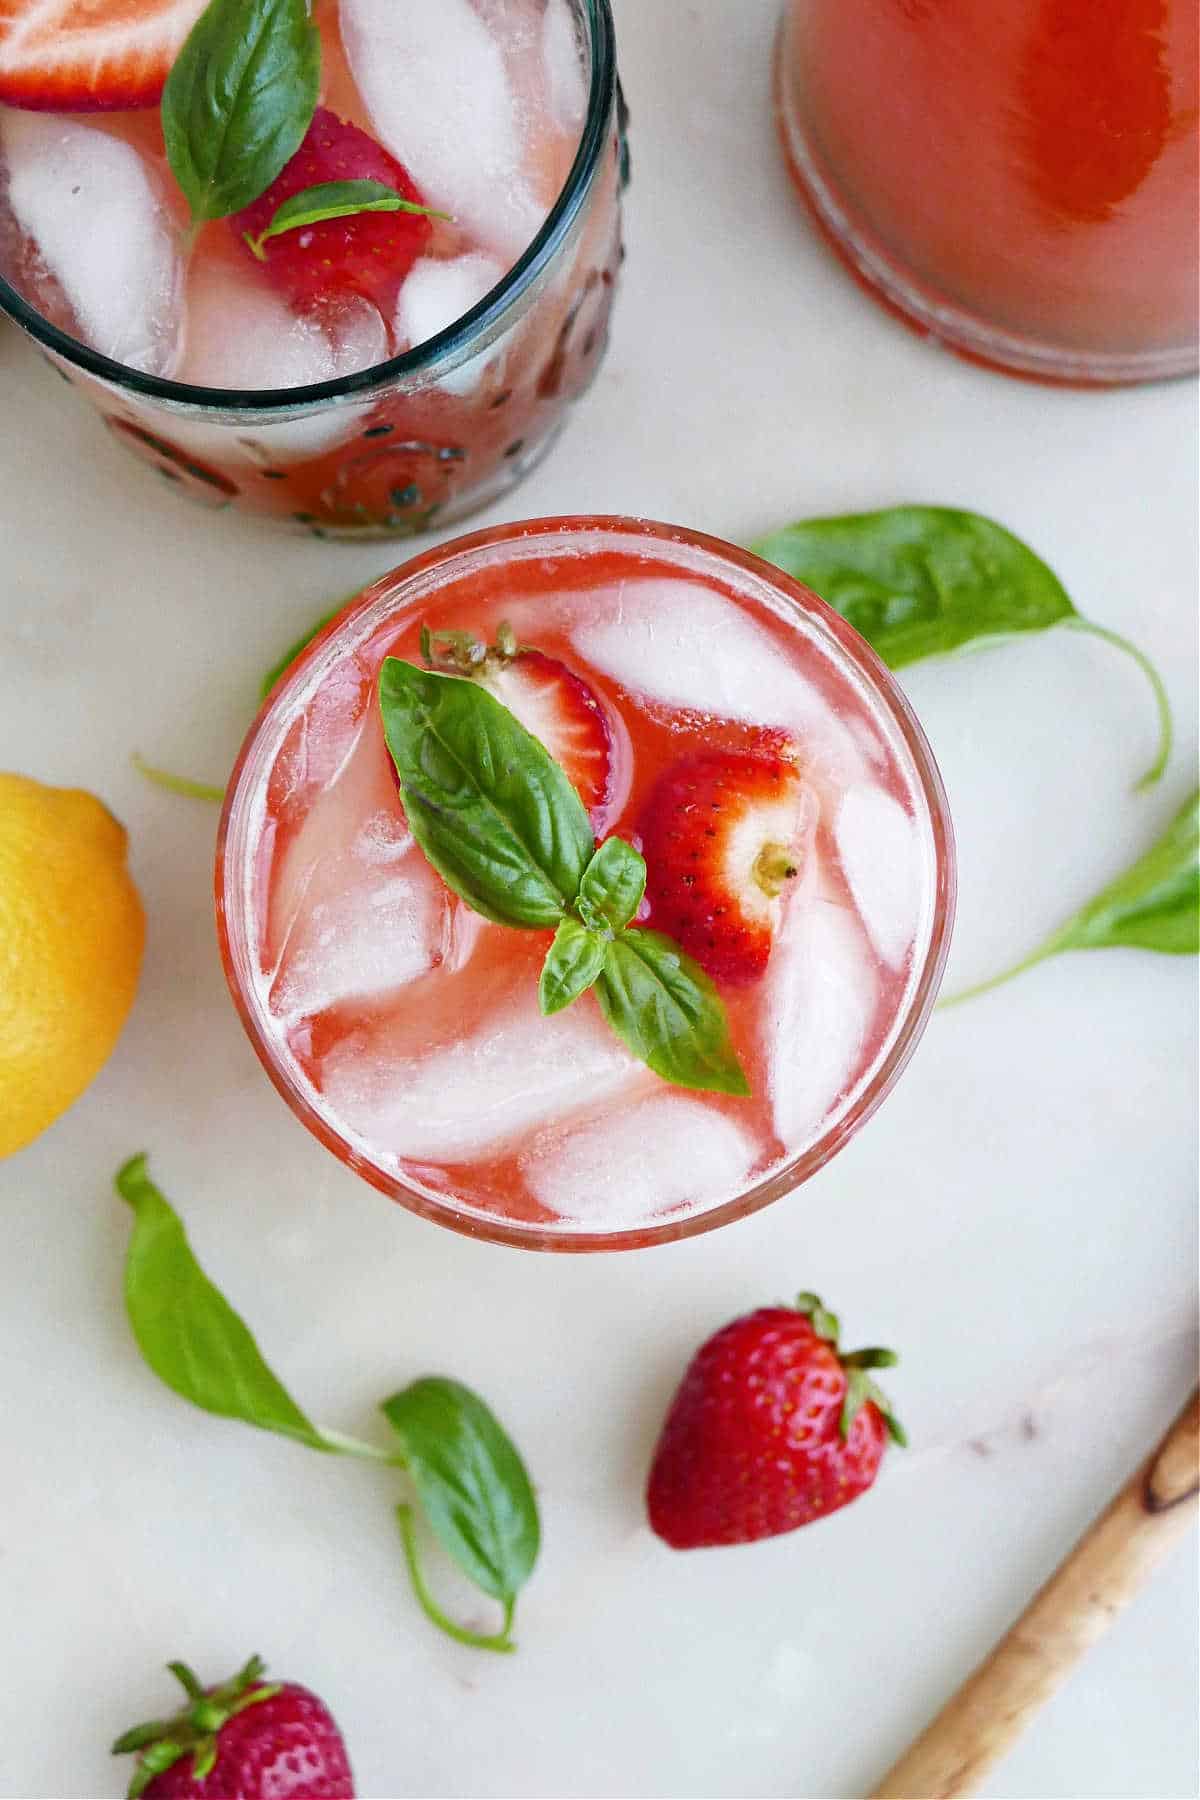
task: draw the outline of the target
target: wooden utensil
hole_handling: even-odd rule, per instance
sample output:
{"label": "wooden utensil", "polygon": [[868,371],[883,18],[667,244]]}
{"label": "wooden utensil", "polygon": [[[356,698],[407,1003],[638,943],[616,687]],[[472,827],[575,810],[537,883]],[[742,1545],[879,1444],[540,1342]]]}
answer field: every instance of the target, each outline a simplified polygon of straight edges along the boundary
{"label": "wooden utensil", "polygon": [[994,1649],[874,1790],[871,1800],[946,1800],[973,1794],[983,1776],[1006,1753],[1085,1651],[1096,1641],[1194,1519],[1200,1475],[1200,1393],[1198,1389],[1143,1468],[1120,1491]]}

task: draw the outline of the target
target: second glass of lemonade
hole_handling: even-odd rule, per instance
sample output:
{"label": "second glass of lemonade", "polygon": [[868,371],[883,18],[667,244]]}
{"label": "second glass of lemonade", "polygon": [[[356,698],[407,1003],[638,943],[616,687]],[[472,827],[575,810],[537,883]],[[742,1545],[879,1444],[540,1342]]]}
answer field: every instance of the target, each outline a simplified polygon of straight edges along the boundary
{"label": "second glass of lemonade", "polygon": [[[380,581],[329,625],[277,685],[247,740],[228,791],[217,862],[218,927],[230,988],[256,1051],[288,1106],[343,1161],[408,1208],[461,1231],[515,1245],[560,1250],[625,1249],[703,1231],[783,1197],[825,1163],[880,1103],[913,1051],[934,1000],[951,933],[954,890],[953,840],[941,783],[924,735],[893,679],[866,644],[813,594],[750,555],[697,533],[641,521],[588,517],[508,525],[442,546]],[[582,800],[597,844],[617,835],[644,856],[649,875],[633,927],[667,935],[694,959],[722,1005],[748,1093],[697,1091],[656,1075],[615,1036],[593,990],[547,1018],[539,1009],[539,973],[552,933],[492,922],[464,903],[433,868],[409,829],[379,707],[380,671],[387,657],[485,686],[554,757]]]}
{"label": "second glass of lemonade", "polygon": [[[100,413],[115,442],[150,465],[175,490],[211,508],[250,512],[320,537],[410,535],[459,520],[513,486],[546,452],[603,358],[621,258],[622,132],[611,13],[605,0],[312,0],[320,47],[319,105],[300,147],[262,198],[241,212],[190,230],[186,201],[168,163],[160,114],[161,74],[130,107],[74,72],[66,102],[54,63],[23,75],[16,104],[0,104],[0,303]],[[284,200],[364,179],[433,208],[433,214],[362,213],[259,239]],[[61,29],[98,43],[123,28],[122,0],[94,0]],[[11,39],[0,7],[0,100],[11,93]],[[179,0],[182,30],[203,13],[202,0]]]}

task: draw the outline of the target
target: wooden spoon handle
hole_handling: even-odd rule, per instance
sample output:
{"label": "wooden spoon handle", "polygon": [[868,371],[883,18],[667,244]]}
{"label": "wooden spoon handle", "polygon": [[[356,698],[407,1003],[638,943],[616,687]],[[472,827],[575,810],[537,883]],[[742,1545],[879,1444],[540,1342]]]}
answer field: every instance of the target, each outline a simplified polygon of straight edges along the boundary
{"label": "wooden spoon handle", "polygon": [[1013,1744],[1039,1708],[1061,1684],[1078,1658],[1096,1641],[1196,1516],[1200,1439],[1200,1393],[1198,1389],[1145,1466],[1120,1491],[994,1649],[875,1789],[871,1800],[946,1800],[975,1793],[979,1781]]}

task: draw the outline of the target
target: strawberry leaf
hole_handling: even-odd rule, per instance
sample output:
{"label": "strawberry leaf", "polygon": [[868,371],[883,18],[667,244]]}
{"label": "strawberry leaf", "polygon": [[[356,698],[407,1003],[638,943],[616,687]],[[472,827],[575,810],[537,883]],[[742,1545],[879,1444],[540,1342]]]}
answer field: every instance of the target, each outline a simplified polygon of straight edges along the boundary
{"label": "strawberry leaf", "polygon": [[265,261],[264,243],[283,234],[327,221],[361,214],[402,212],[449,220],[451,215],[406,199],[382,182],[368,179],[318,183],[297,192],[282,202],[264,230],[260,234],[243,233],[244,240],[258,260]]}
{"label": "strawberry leaf", "polygon": [[211,0],[185,41],[164,88],[160,113],[168,162],[188,202],[194,225],[240,211],[263,193],[299,148],[317,108],[320,72],[320,38],[304,0]]}
{"label": "strawberry leaf", "polygon": [[565,918],[559,925],[542,969],[539,985],[539,1005],[543,1016],[549,1016],[567,1007],[594,985],[604,967],[607,946],[606,939],[575,920]]}
{"label": "strawberry leaf", "polygon": [[746,1096],[751,1088],[731,1043],[726,1013],[714,986],[700,967],[667,936],[643,929],[627,929],[608,944],[604,969],[596,985],[597,998],[612,1029],[635,1056],[666,1080],[687,1088]]}

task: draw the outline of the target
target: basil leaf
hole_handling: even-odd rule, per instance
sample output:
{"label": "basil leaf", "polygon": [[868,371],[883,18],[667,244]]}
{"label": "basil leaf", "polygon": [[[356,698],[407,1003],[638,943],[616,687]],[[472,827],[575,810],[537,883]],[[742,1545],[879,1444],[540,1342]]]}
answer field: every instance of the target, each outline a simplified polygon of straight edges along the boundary
{"label": "basil leaf", "polygon": [[560,923],[542,969],[539,984],[539,1006],[543,1015],[548,1016],[562,1010],[594,985],[604,966],[608,940],[569,917]]}
{"label": "basil leaf", "polygon": [[1166,954],[1195,954],[1200,948],[1200,791],[1193,794],[1154,846],[1071,917],[1038,948],[1014,967],[942,1002],[949,1006],[994,988],[1053,955],[1064,951],[1118,947],[1138,947]]}
{"label": "basil leaf", "polygon": [[254,201],[270,186],[299,147],[311,123],[317,103],[320,73],[320,40],[304,0],[211,0],[188,36],[165,84],[160,112],[169,164],[188,202],[194,224],[235,213]]}
{"label": "basil leaf", "polygon": [[696,963],[669,938],[652,930],[627,929],[607,946],[605,965],[595,991],[611,1028],[631,1052],[665,1080],[689,1088],[745,1096],[750,1093],[748,1081],[730,1041],[727,1017],[714,985]]}
{"label": "basil leaf", "polygon": [[125,1301],[130,1324],[143,1357],[161,1381],[191,1403],[207,1411],[288,1436],[318,1450],[332,1451],[342,1447],[317,1429],[292,1399],[264,1360],[248,1327],[204,1274],[192,1252],[179,1217],[147,1175],[147,1157],[141,1153],[124,1164],[114,1180],[118,1194],[133,1208],[134,1222],[125,1268]]}
{"label": "basil leaf", "polygon": [[518,1592],[531,1572],[539,1552],[540,1530],[537,1503],[521,1456],[488,1407],[468,1388],[447,1378],[427,1377],[384,1401],[382,1410],[399,1437],[405,1464],[432,1530],[451,1557],[475,1584],[504,1606],[506,1636]]}
{"label": "basil leaf", "polygon": [[643,899],[647,875],[646,863],[638,851],[619,837],[612,837],[599,847],[584,873],[576,903],[581,919],[594,931],[620,931],[634,918]]}
{"label": "basil leaf", "polygon": [[260,234],[243,233],[244,241],[259,261],[265,261],[264,242],[283,234],[327,221],[369,213],[409,213],[449,220],[450,215],[406,199],[382,182],[368,179],[319,183],[298,191],[280,204],[266,228]]}
{"label": "basil leaf", "polygon": [[1151,683],[1159,713],[1161,748],[1139,787],[1158,780],[1169,758],[1172,728],[1169,704],[1160,676],[1146,657],[1129,641],[1082,618],[1052,570],[1027,545],[996,522],[974,512],[927,506],[902,507],[802,521],[767,535],[753,546],[754,552],[809,586],[863,636],[890,668],[898,669],[923,658],[1062,624],[1094,635],[1132,657]]}
{"label": "basil leaf", "polygon": [[574,900],[594,850],[593,834],[582,802],[560,766],[500,702],[474,681],[423,670],[395,658],[384,660],[378,685],[385,736],[398,774],[408,823],[423,852],[454,892],[489,920],[520,927],[556,927]]}

